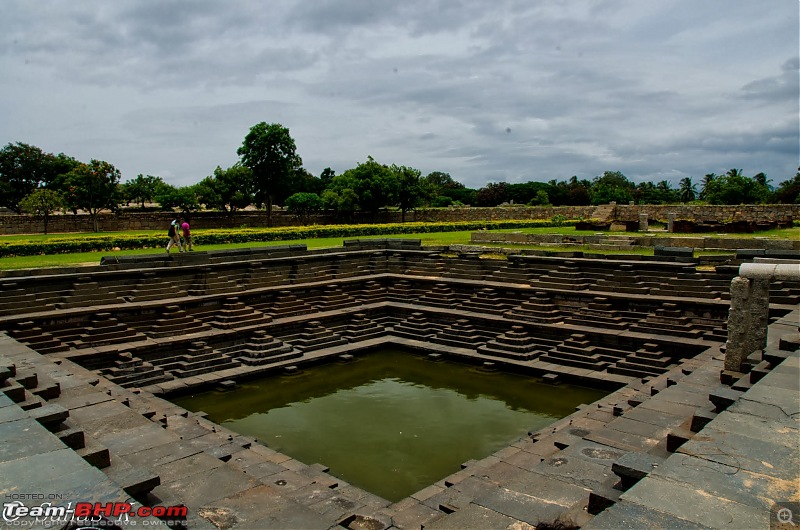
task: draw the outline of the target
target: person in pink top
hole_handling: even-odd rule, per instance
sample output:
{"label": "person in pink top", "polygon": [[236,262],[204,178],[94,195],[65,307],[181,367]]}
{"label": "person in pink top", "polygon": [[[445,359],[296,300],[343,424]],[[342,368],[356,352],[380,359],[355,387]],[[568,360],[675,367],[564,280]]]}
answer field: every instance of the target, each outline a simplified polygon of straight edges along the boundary
{"label": "person in pink top", "polygon": [[181,225],[182,234],[184,242],[183,248],[189,251],[193,251],[192,237],[191,236],[190,226],[187,219],[184,219]]}

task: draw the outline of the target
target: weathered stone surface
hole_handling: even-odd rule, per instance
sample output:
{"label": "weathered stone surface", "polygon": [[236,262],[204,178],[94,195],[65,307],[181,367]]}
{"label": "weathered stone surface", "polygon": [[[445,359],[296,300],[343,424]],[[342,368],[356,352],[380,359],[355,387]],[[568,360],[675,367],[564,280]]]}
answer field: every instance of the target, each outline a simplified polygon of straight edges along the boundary
{"label": "weathered stone surface", "polygon": [[0,462],[6,462],[25,457],[44,454],[62,449],[66,447],[60,440],[51,434],[41,425],[33,419],[25,417],[14,421],[0,423]]}
{"label": "weathered stone surface", "polygon": [[612,509],[605,510],[582,528],[591,529],[598,529],[617,530],[626,529],[635,530],[643,528],[680,529],[692,530],[697,529],[707,529],[709,526],[692,522],[667,513],[631,502],[621,502]]}
{"label": "weathered stone surface", "polygon": [[622,500],[640,505],[663,513],[674,515],[699,525],[715,528],[729,527],[750,528],[767,528],[769,520],[769,511],[740,504],[721,497],[702,494],[702,488],[688,484],[662,480],[657,477],[652,477],[647,482],[641,481],[621,496]]}
{"label": "weathered stone surface", "polygon": [[[24,338],[49,350],[56,343],[86,346],[85,335],[98,345],[41,356],[13,340],[4,351],[20,368],[19,397],[31,411],[23,410],[0,392],[0,426],[28,421],[32,414],[47,416],[47,401],[70,412],[66,426],[54,425],[64,417],[53,415],[52,427],[86,435],[87,451],[105,452],[107,474],[140,494],[160,479],[153,498],[192,506],[190,521],[195,527],[335,527],[376,521],[384,526],[466,527],[480,521],[518,529],[532,527],[536,518],[569,517],[586,528],[592,515],[583,511],[591,491],[606,492],[613,486],[612,468],[640,482],[630,490],[638,495],[609,507],[594,521],[644,522],[646,512],[654,523],[722,525],[723,519],[689,517],[663,501],[663,490],[692,486],[711,498],[748,525],[761,507],[766,499],[790,494],[798,467],[798,358],[765,353],[751,387],[722,414],[706,417],[700,437],[688,430],[689,423],[717,387],[722,364],[718,341],[724,334],[727,286],[734,271],[699,272],[682,265],[629,259],[622,264],[596,259],[530,258],[518,256],[504,264],[465,255],[450,269],[440,255],[407,246],[371,242],[351,256],[335,251],[303,256],[287,249],[279,258],[266,254],[239,267],[220,253],[202,257],[202,268],[185,260],[161,271],[173,275],[167,283],[192,287],[193,296],[176,289],[171,300],[141,300],[130,294],[117,307],[83,308],[69,300],[24,328]],[[381,342],[388,329],[414,316],[419,326],[408,325],[410,337],[392,340],[445,358],[459,354],[480,365],[488,360],[475,350],[480,343],[492,343],[486,352],[495,369],[511,368],[537,377],[550,372],[565,381],[593,381],[610,387],[633,383],[600,406],[582,405],[572,417],[515,443],[394,505],[325,474],[324,466],[306,465],[135,389],[124,389],[98,377],[102,363],[116,363],[117,374],[193,348],[191,372],[182,381],[162,381],[147,388],[158,392],[185,391],[224,380],[251,377],[292,360],[254,355],[249,365],[215,369],[203,364],[239,345],[258,352],[258,332],[282,346],[300,338],[307,352],[293,361],[299,372],[305,363],[340,357]],[[151,330],[166,303],[190,317],[190,322],[217,322],[217,327],[201,326],[193,336],[152,336],[132,343],[130,355],[117,355],[117,346],[101,343],[122,324],[134,330]],[[32,454],[10,454],[7,442],[0,445],[0,486],[6,487],[5,465],[40,457],[44,465],[69,453],[77,472],[96,479],[106,476],[44,430],[44,442],[19,439]],[[541,290],[543,306],[526,308],[547,321],[537,322],[488,310],[492,300],[503,310],[522,307],[530,297],[532,279]],[[103,280],[115,277],[108,268],[101,276],[75,272],[58,299],[96,284],[99,297]],[[236,321],[241,316],[266,313],[288,293],[309,311],[286,305],[286,313],[270,318]],[[677,454],[666,454],[664,434],[684,428],[688,441]],[[668,460],[650,471],[629,462],[631,451]],[[773,326],[780,334],[796,333],[795,310]],[[792,303],[794,285],[775,287],[780,304]],[[729,481],[724,472],[732,465],[716,455],[732,456],[741,483]],[[141,276],[131,269],[123,289],[141,289]],[[281,260],[277,283],[267,281],[273,258]],[[96,490],[120,494],[118,486],[103,478]],[[324,342],[334,333],[351,341],[333,346]],[[0,329],[19,320],[0,311]],[[14,375],[7,369],[1,373],[13,395]],[[746,482],[765,476],[749,498]],[[423,344],[420,330],[437,338],[439,344]],[[308,322],[320,322],[316,332],[303,334]],[[699,459],[716,470],[705,477]],[[751,313],[752,321],[766,325],[765,316]],[[78,359],[96,374],[62,357]],[[143,473],[126,478],[125,471],[135,469]],[[236,291],[236,300],[225,295],[227,287]],[[437,295],[420,296],[433,285]],[[443,369],[443,363],[427,363],[431,369]],[[774,333],[767,349],[779,345]],[[212,315],[223,307],[225,319]]]}
{"label": "weathered stone surface", "polygon": [[[490,528],[515,528],[514,524],[519,525],[518,521],[516,518],[505,515],[496,511],[479,505],[472,504],[467,507],[430,523],[425,526],[426,530],[484,530]],[[516,526],[521,530],[531,530],[533,529],[522,526]]]}

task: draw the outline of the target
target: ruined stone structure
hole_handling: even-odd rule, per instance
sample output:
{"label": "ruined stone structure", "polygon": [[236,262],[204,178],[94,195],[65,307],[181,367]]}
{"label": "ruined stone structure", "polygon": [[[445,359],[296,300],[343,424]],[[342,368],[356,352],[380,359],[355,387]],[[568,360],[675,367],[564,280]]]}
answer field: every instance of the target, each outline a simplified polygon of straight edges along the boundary
{"label": "ruined stone structure", "polygon": [[[10,273],[0,277],[0,469],[0,490],[62,491],[86,501],[132,499],[146,505],[188,506],[188,523],[195,528],[420,528],[498,528],[563,519],[598,528],[649,522],[725,526],[719,514],[735,513],[744,526],[766,526],[773,501],[798,501],[797,389],[786,381],[797,374],[800,280],[779,275],[758,286],[770,304],[747,314],[767,332],[750,342],[739,341],[730,298],[738,296],[737,267],[723,266],[709,272],[684,262],[510,256],[508,260],[491,260],[468,254],[456,257],[445,248],[424,248],[412,240],[346,241],[344,248],[310,252],[299,246],[104,260],[104,265],[71,270]],[[170,396],[270,373],[295,372],[310,364],[366,352],[381,344],[394,344],[419,353],[497,367],[553,382],[574,381],[610,389],[610,395],[482,460],[465,462],[462,469],[394,505],[331,476],[323,463],[300,462],[169,403]],[[688,486],[727,480],[704,491],[702,514],[658,504],[674,492],[679,500]],[[66,465],[72,474],[54,487],[43,470]],[[725,453],[744,463],[738,475],[725,472],[732,464],[712,455]],[[755,414],[776,424],[741,431]],[[770,494],[740,494],[737,488],[755,482]],[[725,341],[732,352],[742,343],[735,368],[724,360]],[[763,456],[739,439],[752,443],[764,435]],[[775,405],[787,414],[766,413]]]}

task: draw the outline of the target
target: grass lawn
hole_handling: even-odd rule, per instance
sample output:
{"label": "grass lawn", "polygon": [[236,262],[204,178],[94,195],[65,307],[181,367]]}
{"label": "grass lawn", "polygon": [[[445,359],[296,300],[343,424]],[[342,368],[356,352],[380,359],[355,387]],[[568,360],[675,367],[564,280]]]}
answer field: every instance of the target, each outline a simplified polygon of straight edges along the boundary
{"label": "grass lawn", "polygon": [[[164,254],[166,243],[166,236],[164,242],[164,248],[129,250],[113,252],[95,252],[0,258],[0,270],[87,265],[98,265],[102,256],[122,256],[156,254]],[[344,239],[357,239],[353,237],[340,238],[326,238],[261,242],[256,242],[195,246],[196,250],[203,251],[234,248],[263,247],[296,244],[304,244],[310,249],[337,247],[342,246]],[[359,237],[358,239],[368,239],[403,238],[421,239],[423,245],[434,245],[469,244],[471,231],[461,231],[459,232],[450,232]],[[0,236],[0,241],[4,241],[6,237],[16,237],[30,239],[30,236]],[[77,235],[71,234],[76,237],[84,237],[84,234]],[[67,234],[59,234],[61,238]]]}
{"label": "grass lawn", "polygon": [[[87,265],[97,265],[103,256],[123,256],[152,254],[165,252],[162,247],[148,249],[64,254],[0,258],[0,270]],[[342,246],[344,239],[357,239],[353,237],[343,238],[342,237],[312,239],[211,245],[204,245],[196,247],[200,251],[230,248],[261,247],[294,244],[305,244],[310,249]],[[409,238],[420,239],[423,245],[436,245],[469,244],[472,231],[457,231],[414,234],[371,236],[359,238]],[[137,234],[162,235],[162,231],[137,231],[135,232],[116,232],[68,234],[0,235],[0,241],[39,241],[53,239],[104,237],[116,234],[133,235]],[[680,234],[658,233],[652,234],[665,237],[674,236],[713,236],[746,238],[761,237],[769,237],[785,239],[800,239],[800,227],[767,231],[751,234]],[[571,227],[550,228],[499,229],[500,232],[544,233],[570,235],[594,235],[596,231],[578,231]],[[563,247],[509,244],[483,244],[489,246],[522,249],[531,249],[538,248],[556,251],[593,251],[586,246],[567,246]],[[595,251],[608,254],[614,253],[652,255],[653,249],[633,249],[622,251]],[[698,251],[706,254],[710,252]]]}

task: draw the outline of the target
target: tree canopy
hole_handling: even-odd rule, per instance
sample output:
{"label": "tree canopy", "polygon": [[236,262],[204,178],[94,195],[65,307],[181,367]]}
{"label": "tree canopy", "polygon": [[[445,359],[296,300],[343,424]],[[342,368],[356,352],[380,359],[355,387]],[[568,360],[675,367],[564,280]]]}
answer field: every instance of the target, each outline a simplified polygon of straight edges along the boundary
{"label": "tree canopy", "polygon": [[285,191],[294,172],[302,166],[302,159],[297,155],[295,143],[290,134],[289,129],[277,123],[268,124],[261,121],[250,129],[237,153],[241,158],[241,163],[252,171],[256,202],[266,202],[268,215],[271,223],[272,206],[275,197]]}
{"label": "tree canopy", "polygon": [[78,164],[67,176],[67,183],[69,187],[70,199],[76,207],[87,211],[90,215],[94,231],[99,231],[97,216],[100,210],[107,209],[115,212],[123,199],[118,188],[121,176],[118,169],[108,162],[93,159],[87,164]]}
{"label": "tree canopy", "polygon": [[164,183],[162,179],[156,176],[139,174],[135,179],[129,180],[122,184],[122,193],[125,200],[134,202],[140,205],[142,209],[145,209],[145,204],[152,201],[158,193],[159,189]]}
{"label": "tree canopy", "polygon": [[254,181],[252,169],[237,163],[233,166],[224,170],[219,166],[214,170],[214,174],[205,178],[198,183],[195,189],[198,201],[210,208],[232,213],[238,209],[245,208],[253,202],[253,193]]}
{"label": "tree canopy", "polygon": [[65,202],[63,196],[59,193],[53,190],[45,188],[38,188],[20,201],[20,207],[23,212],[42,218],[44,227],[44,234],[48,234],[48,228],[50,217],[56,212],[65,208]]}
{"label": "tree canopy", "polygon": [[19,142],[7,144],[0,152],[0,206],[9,208],[18,213],[21,213],[20,201],[40,186],[56,189],[59,184],[63,184],[63,177],[77,165],[77,161],[63,154],[53,155],[43,151],[38,147]]}

